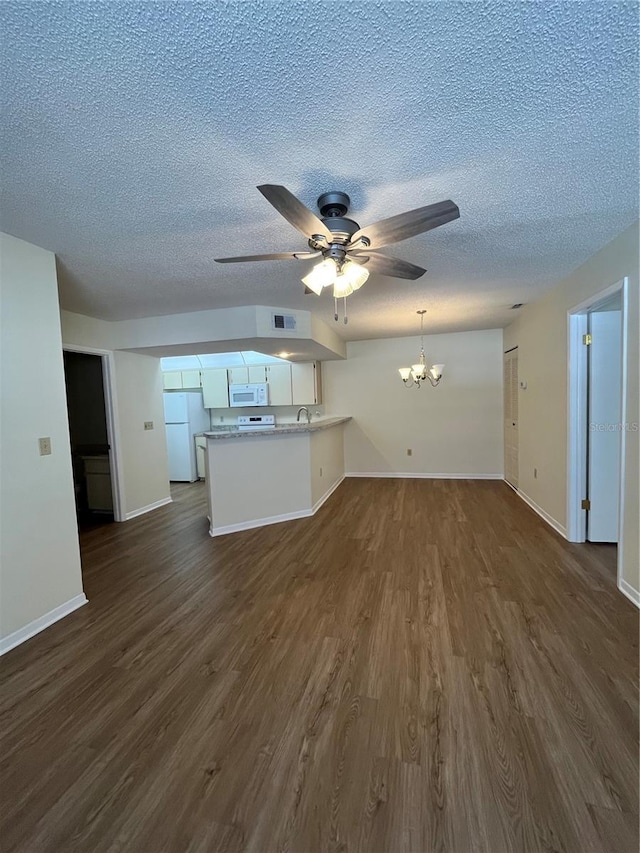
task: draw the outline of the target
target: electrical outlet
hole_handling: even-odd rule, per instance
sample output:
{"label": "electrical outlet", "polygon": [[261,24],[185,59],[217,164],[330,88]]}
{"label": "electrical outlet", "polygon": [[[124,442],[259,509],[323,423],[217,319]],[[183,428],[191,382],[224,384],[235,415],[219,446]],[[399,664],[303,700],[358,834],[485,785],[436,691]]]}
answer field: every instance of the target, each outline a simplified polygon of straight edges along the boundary
{"label": "electrical outlet", "polygon": [[153,421],[145,421],[144,424],[144,429],[145,431],[152,430],[154,429],[154,425]]}
{"label": "electrical outlet", "polygon": [[412,449],[410,448],[408,449],[407,450],[407,456],[412,456]]}
{"label": "electrical outlet", "polygon": [[39,445],[39,452],[41,456],[50,455],[52,454],[51,445],[51,441],[50,437],[43,437],[38,439]]}

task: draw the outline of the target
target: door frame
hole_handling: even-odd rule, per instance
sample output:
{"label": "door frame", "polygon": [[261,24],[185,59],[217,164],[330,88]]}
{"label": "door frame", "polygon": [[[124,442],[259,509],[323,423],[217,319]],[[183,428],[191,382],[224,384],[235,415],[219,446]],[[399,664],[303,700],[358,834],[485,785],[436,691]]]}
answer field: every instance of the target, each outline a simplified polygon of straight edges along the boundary
{"label": "door frame", "polygon": [[[518,435],[518,450],[516,457],[518,469],[517,476],[518,485],[515,485],[507,479],[507,460],[506,455],[507,451],[506,432],[506,424],[507,420],[504,408],[505,372],[505,357],[509,354],[513,353],[519,349],[518,343],[507,350],[503,350],[502,357],[503,404],[503,468],[504,466],[503,478],[507,485],[515,491],[519,492],[519,476],[520,472],[519,463],[519,413],[520,409],[519,402],[519,398],[517,398],[518,408],[518,425],[517,429]],[[519,391],[519,373],[518,375],[517,393]]]}
{"label": "door frame", "polygon": [[[587,314],[601,302],[617,293],[621,294],[622,311],[621,318],[622,345],[621,349],[622,375],[621,423],[626,424],[627,399],[628,286],[628,277],[621,280],[597,293],[571,308],[567,313],[568,354],[567,363],[568,414],[567,421],[567,539],[572,542],[586,542],[586,516],[581,507],[581,501],[586,496],[587,478],[587,391],[588,385],[587,350],[583,343],[583,335],[587,333]],[[626,433],[622,427],[620,439],[619,505],[617,563],[617,581],[619,589],[622,575],[624,520],[625,467]]]}
{"label": "door frame", "polygon": [[112,351],[86,346],[63,343],[62,350],[66,351],[100,356],[102,363],[103,386],[104,390],[107,437],[109,445],[109,453],[112,488],[114,521],[121,522],[125,520],[123,514],[124,501],[123,486],[124,480],[121,465],[120,443],[119,441],[117,404],[115,390],[115,363]]}

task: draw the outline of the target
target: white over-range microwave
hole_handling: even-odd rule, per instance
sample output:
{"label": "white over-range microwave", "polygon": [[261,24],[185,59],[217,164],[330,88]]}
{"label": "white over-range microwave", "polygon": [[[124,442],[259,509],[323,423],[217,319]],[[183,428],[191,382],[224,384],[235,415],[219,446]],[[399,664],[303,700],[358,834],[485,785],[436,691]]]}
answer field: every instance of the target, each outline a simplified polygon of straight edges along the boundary
{"label": "white over-range microwave", "polygon": [[269,404],[268,383],[254,383],[252,384],[233,384],[229,386],[229,401],[231,407],[245,407],[266,406]]}

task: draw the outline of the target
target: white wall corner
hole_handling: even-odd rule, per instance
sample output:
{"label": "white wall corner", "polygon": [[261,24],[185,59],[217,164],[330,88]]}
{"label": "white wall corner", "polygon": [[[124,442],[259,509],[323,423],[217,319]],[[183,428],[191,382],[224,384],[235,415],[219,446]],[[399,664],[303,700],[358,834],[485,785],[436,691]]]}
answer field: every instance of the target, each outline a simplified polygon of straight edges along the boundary
{"label": "white wall corner", "polygon": [[559,522],[552,516],[548,513],[527,495],[521,491],[511,487],[514,492],[548,524],[565,539],[567,539],[567,532],[566,527]]}
{"label": "white wall corner", "polygon": [[306,509],[283,514],[261,518],[218,527],[211,526],[209,530],[209,535],[214,538],[232,533],[240,532],[289,521],[295,520],[312,516],[314,512],[310,509]]}
{"label": "white wall corner", "polygon": [[4,654],[15,647],[23,643],[32,637],[89,602],[86,596],[82,593],[48,612],[7,636],[0,640],[0,655]]}
{"label": "white wall corner", "polygon": [[171,497],[167,497],[127,513],[124,519],[126,521],[130,520],[154,510],[173,502]]}
{"label": "white wall corner", "polygon": [[320,498],[316,501],[311,510],[311,514],[314,515],[328,499],[341,484],[344,480],[346,475],[342,475],[336,480]]}

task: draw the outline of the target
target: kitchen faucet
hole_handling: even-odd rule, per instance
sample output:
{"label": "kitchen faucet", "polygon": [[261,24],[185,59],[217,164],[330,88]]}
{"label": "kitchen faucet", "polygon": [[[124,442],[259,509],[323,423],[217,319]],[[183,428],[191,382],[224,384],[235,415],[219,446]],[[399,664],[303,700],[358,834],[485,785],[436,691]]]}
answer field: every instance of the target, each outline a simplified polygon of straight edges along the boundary
{"label": "kitchen faucet", "polygon": [[298,409],[296,421],[299,423],[301,414],[303,411],[306,415],[307,419],[307,423],[311,423],[311,416],[307,407],[303,406]]}

